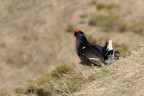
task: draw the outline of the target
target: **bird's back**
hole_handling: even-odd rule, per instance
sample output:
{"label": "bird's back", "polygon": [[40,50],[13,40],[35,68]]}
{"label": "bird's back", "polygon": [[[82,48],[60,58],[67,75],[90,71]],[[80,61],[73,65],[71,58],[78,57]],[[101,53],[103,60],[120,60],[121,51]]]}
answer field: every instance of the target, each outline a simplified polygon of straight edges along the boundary
{"label": "bird's back", "polygon": [[79,54],[79,55],[82,60],[82,61],[86,61],[88,64],[88,62],[92,64],[99,65],[101,66],[102,63],[104,63],[104,59],[102,55],[94,48],[92,47],[94,46],[88,45],[84,46],[83,46],[80,51]]}

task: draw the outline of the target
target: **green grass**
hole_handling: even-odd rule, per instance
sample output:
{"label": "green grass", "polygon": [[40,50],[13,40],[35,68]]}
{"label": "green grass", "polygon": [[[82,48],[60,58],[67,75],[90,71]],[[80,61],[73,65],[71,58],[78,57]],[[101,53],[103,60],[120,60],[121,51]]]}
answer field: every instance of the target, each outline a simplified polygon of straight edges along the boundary
{"label": "green grass", "polygon": [[141,20],[137,22],[132,25],[132,31],[137,32],[135,33],[140,33],[144,32],[144,26],[143,28],[144,24],[144,19]]}
{"label": "green grass", "polygon": [[59,66],[58,66],[53,70],[52,70],[51,75],[52,77],[56,77],[59,78],[64,76],[62,75],[69,74],[70,74],[74,72],[74,67],[73,69],[72,65],[68,64],[63,64]]}
{"label": "green grass", "polygon": [[125,32],[127,29],[127,23],[122,20],[121,19],[118,23],[117,21],[116,29],[120,32]]}
{"label": "green grass", "polygon": [[116,5],[112,3],[110,4],[97,3],[95,5],[97,10],[101,10],[104,9],[108,10],[112,10]]}
{"label": "green grass", "polygon": [[130,50],[127,49],[129,49],[127,45],[123,43],[122,44],[118,44],[114,43],[113,45],[115,49],[116,50],[120,52],[120,55],[117,57],[124,57],[124,58],[130,55]]}
{"label": "green grass", "polygon": [[66,32],[70,33],[73,32],[74,28],[74,25],[70,23],[68,24],[67,24],[65,28]]}
{"label": "green grass", "polygon": [[75,82],[71,80],[72,81],[68,81],[66,82],[67,88],[68,88],[70,92],[76,92],[80,85],[76,84],[76,82]]}
{"label": "green grass", "polygon": [[11,96],[9,93],[5,92],[1,92],[0,95],[1,96]]}
{"label": "green grass", "polygon": [[114,26],[116,22],[118,19],[118,15],[113,13],[112,14],[106,15],[107,16],[101,15],[91,14],[90,16],[90,20],[91,22],[95,22],[96,25],[103,27],[110,27]]}
{"label": "green grass", "polygon": [[43,89],[36,85],[37,84],[30,83],[28,84],[24,87],[19,87],[15,89],[16,94],[19,95],[25,94],[26,95],[30,95],[34,94],[38,96],[52,96],[51,92]]}
{"label": "green grass", "polygon": [[[78,71],[76,67],[70,64],[61,64],[51,71],[37,78],[36,80],[27,82],[23,85],[16,88],[15,91],[17,95],[29,95],[46,96],[53,96],[62,95],[66,96],[74,93],[75,92],[80,90],[84,85],[97,79],[102,78],[109,76],[110,73],[109,70],[105,69],[102,68],[102,69],[95,70],[96,67],[92,66],[86,69],[82,69]],[[84,74],[80,72],[82,71],[85,72],[87,69],[88,73]],[[85,67],[87,67],[86,65]]]}
{"label": "green grass", "polygon": [[[119,13],[117,13],[111,9],[117,8],[116,7],[117,5],[113,3],[106,4],[102,3],[98,3],[94,2],[94,4],[96,8],[98,11],[91,14],[89,16],[90,20],[89,18],[89,25],[93,26],[97,26],[101,27],[105,29],[105,31],[109,31],[108,32],[112,30],[120,32],[124,32],[128,30],[128,26],[127,22],[126,22],[120,17]],[[104,14],[101,14],[102,13]]]}
{"label": "green grass", "polygon": [[[106,87],[106,88],[110,86],[111,85],[107,82],[111,82],[109,80],[105,83],[104,79],[107,79],[112,77],[118,78],[117,75],[115,76],[117,69],[119,64],[115,63],[114,65],[107,66],[105,66],[101,68],[97,68],[94,66],[89,66],[91,67],[85,66],[80,66],[80,67],[69,64],[61,64],[59,65],[51,71],[39,77],[35,80],[25,83],[25,85],[17,87],[15,91],[18,96],[24,95],[29,96],[50,96],[56,96],[58,95],[63,96],[67,96],[71,95],[76,92],[78,92],[82,89],[88,84],[94,84],[89,82],[97,82],[97,85],[96,86],[101,88]],[[114,42],[115,49],[122,52],[123,51],[129,51],[127,46],[124,44],[115,44]],[[103,81],[100,83],[98,83],[101,79]],[[113,67],[114,66],[117,67],[114,69],[112,69]],[[112,80],[114,79],[109,79]],[[125,62],[124,60],[123,62]],[[119,70],[121,70],[120,68]],[[113,84],[112,82],[111,84]]]}
{"label": "green grass", "polygon": [[101,37],[97,39],[96,40],[93,36],[89,35],[88,37],[87,35],[87,39],[90,40],[88,41],[94,44],[97,44],[95,43],[99,44],[103,44],[104,46],[105,43],[108,39],[109,38]]}
{"label": "green grass", "polygon": [[89,82],[90,80],[90,82],[96,80],[96,74],[92,73],[93,74],[89,74],[87,78]]}
{"label": "green grass", "polygon": [[86,14],[82,14],[78,16],[83,19],[87,18],[87,15]]}
{"label": "green grass", "polygon": [[[96,14],[94,13],[89,15],[90,20],[89,21],[89,25],[94,26],[98,26],[104,28],[106,28],[108,32],[109,30],[112,31],[110,30],[115,30],[119,32],[126,32],[128,29],[129,31],[128,26],[127,22],[126,22],[122,19],[120,18],[118,14],[109,12],[107,15],[102,15]],[[139,28],[135,27],[139,25],[135,25],[134,29],[138,29]]]}
{"label": "green grass", "polygon": [[[70,64],[62,64],[58,66],[50,72],[38,78],[33,82],[29,82],[24,86],[16,88],[16,93],[19,94],[39,94],[37,93],[46,94],[50,94],[47,96],[51,95],[60,94],[62,95],[66,94],[70,94],[80,89],[82,85],[86,82],[86,78],[85,78],[82,76],[75,70],[74,69],[75,67]],[[46,96],[48,95],[44,95],[42,96]],[[37,95],[40,96],[42,95]]]}
{"label": "green grass", "polygon": [[96,44],[97,40],[91,36],[89,36],[91,35],[87,36],[87,38],[90,42],[94,44],[95,42]]}

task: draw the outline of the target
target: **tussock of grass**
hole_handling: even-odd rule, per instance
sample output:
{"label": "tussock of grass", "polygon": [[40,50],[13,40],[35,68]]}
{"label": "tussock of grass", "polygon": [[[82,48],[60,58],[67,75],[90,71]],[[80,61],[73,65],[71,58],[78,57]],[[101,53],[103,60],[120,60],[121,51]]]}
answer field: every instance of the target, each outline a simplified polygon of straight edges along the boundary
{"label": "tussock of grass", "polygon": [[80,85],[75,84],[77,83],[73,81],[67,81],[66,83],[67,87],[70,91],[71,92],[76,92],[79,86]]}
{"label": "tussock of grass", "polygon": [[140,33],[144,32],[144,26],[143,28],[144,24],[144,20],[141,20],[137,22],[132,25],[132,29],[134,32],[142,34]]}
{"label": "tussock of grass", "polygon": [[[124,32],[128,30],[128,26],[127,22],[124,21],[123,18],[121,18],[119,14],[113,11],[112,9],[113,9],[117,6],[113,3],[108,4],[98,3],[94,2],[94,4],[95,6],[98,11],[89,15],[89,25],[94,26],[98,26],[106,29],[104,30],[107,31],[115,30],[119,32]],[[102,13],[104,14],[101,14]]]}
{"label": "tussock of grass", "polygon": [[65,28],[66,32],[70,33],[73,32],[74,26],[74,25],[70,23],[68,24],[67,24]]}
{"label": "tussock of grass", "polygon": [[27,94],[32,93],[36,93],[37,87],[34,83],[26,83],[28,84],[24,86],[27,86],[25,88],[21,87],[16,88],[15,92],[21,94],[22,93]]}
{"label": "tussock of grass", "polygon": [[[62,64],[58,66],[55,69],[48,73],[38,78],[33,82],[27,83],[25,86],[17,88],[16,91],[17,94],[39,94],[37,93],[45,94],[54,95],[60,94],[63,95],[70,94],[80,89],[84,83],[85,84],[87,82],[87,78],[83,77],[79,72],[75,70],[75,67],[70,64]],[[44,95],[42,96],[46,96],[48,95]],[[46,90],[48,91],[45,91]]]}
{"label": "tussock of grass", "polygon": [[130,50],[127,49],[129,49],[127,45],[123,43],[124,44],[118,44],[114,43],[113,45],[116,51],[117,50],[119,53],[120,51],[120,56],[117,57],[126,57],[130,55]]}
{"label": "tussock of grass", "polygon": [[10,96],[10,94],[6,92],[2,92],[1,94],[0,92],[0,96]]}
{"label": "tussock of grass", "polygon": [[93,42],[93,44],[97,42],[97,40],[91,36],[87,36],[87,38],[92,44]]}
{"label": "tussock of grass", "polygon": [[105,9],[109,10],[113,9],[116,5],[112,3],[110,4],[97,3],[96,2],[96,6],[95,4],[97,10],[100,10]]}
{"label": "tussock of grass", "polygon": [[89,24],[92,25],[98,25],[102,27],[109,27],[113,26],[118,19],[118,15],[113,13],[107,15],[103,16],[105,15],[101,15],[91,14],[90,16],[90,20]]}
{"label": "tussock of grass", "polygon": [[78,16],[83,19],[87,18],[87,15],[86,14],[82,14]]}
{"label": "tussock of grass", "polygon": [[74,67],[73,69],[72,65],[68,64],[62,64],[61,66],[57,66],[51,73],[52,78],[53,77],[57,77],[58,78],[63,77],[64,74],[70,74],[74,72]]}
{"label": "tussock of grass", "polygon": [[[32,95],[45,96],[52,96],[63,95],[65,96],[70,95],[79,90],[87,83],[91,82],[97,79],[104,78],[110,75],[110,71],[105,68],[100,69],[96,69],[96,67],[92,66],[88,68],[87,67],[89,66],[84,66],[84,69],[81,65],[82,70],[77,67],[70,64],[62,64],[58,66],[50,72],[36,79],[35,81],[29,82],[24,85],[19,87],[15,89],[16,94],[20,95],[24,94],[27,95],[34,94]],[[88,73],[85,73],[86,72]]]}
{"label": "tussock of grass", "polygon": [[92,36],[87,36],[87,38],[91,43],[96,44],[96,43],[99,44],[105,44],[105,43],[108,39],[104,37],[100,37],[99,39],[96,39]]}
{"label": "tussock of grass", "polygon": [[[143,26],[144,24],[144,20],[142,19],[136,22],[131,23],[133,24],[129,24],[129,23],[124,21],[123,19],[124,18],[120,16],[119,13],[115,13],[115,11],[111,9],[113,9],[117,7],[117,5],[113,3],[107,4],[102,3],[92,2],[94,6],[98,11],[95,13],[89,15],[89,25],[94,26],[98,26],[103,27],[107,29],[106,31],[109,31],[111,28],[111,30],[115,30],[119,32],[121,32],[132,31],[136,33],[144,35],[142,34],[144,34],[144,30]],[[102,13],[104,14],[101,14]],[[129,27],[131,28],[128,28]]]}
{"label": "tussock of grass", "polygon": [[89,74],[87,78],[89,82],[90,80],[90,82],[96,80],[96,78],[95,74],[91,73],[93,74]]}
{"label": "tussock of grass", "polygon": [[121,20],[122,21],[117,22],[116,28],[119,32],[123,32],[127,30],[127,26],[126,22],[125,22]]}
{"label": "tussock of grass", "polygon": [[45,90],[41,88],[35,84],[30,83],[28,84],[24,87],[19,87],[15,89],[16,94],[20,95],[25,94],[25,95],[29,95],[32,94],[30,95],[34,94],[38,96],[52,96],[50,91]]}
{"label": "tussock of grass", "polygon": [[119,32],[123,32],[127,30],[128,30],[128,26],[126,22],[124,20],[120,19],[118,15],[114,13],[111,13],[107,15],[103,15],[91,14],[90,17],[89,25],[96,26],[96,25],[101,27],[113,30],[117,30]]}

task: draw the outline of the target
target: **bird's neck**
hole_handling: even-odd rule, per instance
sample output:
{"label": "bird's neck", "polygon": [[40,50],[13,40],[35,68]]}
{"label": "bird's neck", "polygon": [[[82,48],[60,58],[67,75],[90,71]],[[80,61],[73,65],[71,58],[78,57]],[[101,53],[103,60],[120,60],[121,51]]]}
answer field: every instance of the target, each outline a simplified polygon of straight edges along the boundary
{"label": "bird's neck", "polygon": [[78,43],[79,41],[79,45],[85,45],[89,44],[89,43],[85,36],[83,35],[78,37],[77,38]]}
{"label": "bird's neck", "polygon": [[75,45],[76,49],[76,51],[79,55],[79,52],[81,49],[83,47],[89,44],[89,43],[84,35],[80,35],[82,36],[77,36],[76,39],[76,47]]}

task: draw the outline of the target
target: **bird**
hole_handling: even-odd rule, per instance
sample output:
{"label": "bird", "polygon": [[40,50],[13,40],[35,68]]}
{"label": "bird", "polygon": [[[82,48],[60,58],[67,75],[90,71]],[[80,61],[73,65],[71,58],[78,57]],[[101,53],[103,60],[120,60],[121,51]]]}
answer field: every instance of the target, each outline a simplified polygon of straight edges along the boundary
{"label": "bird", "polygon": [[88,65],[95,65],[100,67],[103,65],[101,64],[105,64],[103,56],[104,52],[103,54],[104,47],[94,45],[89,42],[86,37],[84,33],[85,32],[83,32],[78,28],[76,27],[74,30],[74,36],[76,37],[76,41],[75,46],[76,52],[79,57],[81,60],[81,64]]}
{"label": "bird", "polygon": [[119,55],[118,57],[119,52],[114,50],[112,44],[112,40],[107,41],[105,45],[106,46],[102,46],[97,44],[93,44],[88,41],[84,33],[85,32],[83,32],[77,27],[75,27],[74,32],[74,36],[76,37],[76,41],[75,46],[76,52],[79,57],[81,60],[81,64],[88,65],[95,65],[100,67],[104,64],[107,65],[112,63],[115,58],[118,59],[119,59]]}

